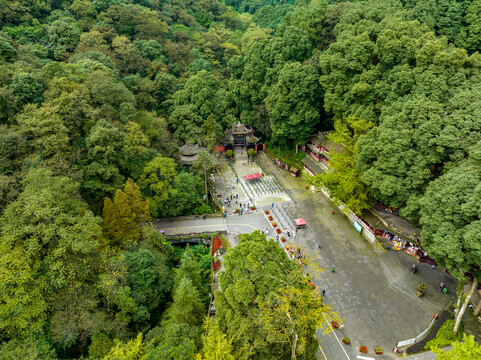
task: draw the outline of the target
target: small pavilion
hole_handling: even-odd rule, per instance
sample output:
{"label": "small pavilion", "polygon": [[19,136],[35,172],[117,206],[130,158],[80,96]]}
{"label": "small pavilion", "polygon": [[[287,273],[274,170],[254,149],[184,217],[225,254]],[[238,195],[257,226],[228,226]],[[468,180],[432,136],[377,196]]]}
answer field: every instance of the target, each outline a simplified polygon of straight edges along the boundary
{"label": "small pavilion", "polygon": [[179,148],[180,156],[180,163],[186,165],[192,165],[193,163],[196,159],[198,154],[201,149],[198,145],[187,142],[187,143]]}

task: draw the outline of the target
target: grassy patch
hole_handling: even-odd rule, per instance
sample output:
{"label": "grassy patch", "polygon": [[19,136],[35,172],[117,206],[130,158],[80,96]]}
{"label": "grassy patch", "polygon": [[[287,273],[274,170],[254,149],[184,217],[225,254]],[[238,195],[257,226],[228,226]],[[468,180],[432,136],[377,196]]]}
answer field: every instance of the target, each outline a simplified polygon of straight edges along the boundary
{"label": "grassy patch", "polygon": [[294,148],[285,148],[274,146],[270,143],[266,143],[265,153],[271,158],[274,159],[278,158],[283,162],[291,166],[301,169],[303,168],[303,163],[300,161],[307,155],[300,151],[297,155]]}
{"label": "grassy patch", "polygon": [[453,342],[461,339],[463,331],[462,330],[462,323],[456,335],[453,334],[453,330],[455,325],[455,320],[447,320],[441,327],[437,333],[435,339],[428,341],[424,347],[425,350],[430,349],[434,346],[441,348],[441,347],[445,347],[449,345]]}

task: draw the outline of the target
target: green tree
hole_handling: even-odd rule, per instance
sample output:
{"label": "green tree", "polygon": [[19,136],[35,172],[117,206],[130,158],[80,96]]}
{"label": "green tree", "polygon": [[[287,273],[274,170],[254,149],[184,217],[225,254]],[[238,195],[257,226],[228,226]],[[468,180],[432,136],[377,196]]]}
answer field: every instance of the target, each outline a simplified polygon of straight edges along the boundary
{"label": "green tree", "polygon": [[169,127],[173,130],[173,134],[175,138],[183,141],[184,142],[190,141],[193,143],[198,143],[200,142],[202,130],[201,131],[202,121],[202,117],[196,113],[194,105],[182,105],[175,108],[172,112],[169,118]]}
{"label": "green tree", "polygon": [[[233,338],[234,357],[239,358],[247,356],[253,359],[280,359],[296,357],[305,359],[312,358],[317,349],[316,329],[324,320],[322,313],[329,314],[329,308],[321,303],[319,298],[312,291],[296,262],[290,261],[281,247],[271,239],[267,241],[260,231],[256,231],[251,234],[242,234],[239,239],[239,244],[234,247],[225,255],[224,262],[225,271],[219,275],[219,283],[222,291],[217,291],[215,301],[216,319],[228,338]],[[289,314],[308,314],[313,317],[298,316],[289,319]],[[294,300],[298,294],[306,302],[302,304]]]}
{"label": "green tree", "polygon": [[90,357],[94,358],[98,358],[100,359],[107,355],[113,345],[113,341],[105,334],[99,331],[95,331],[91,338],[91,343],[88,349],[88,353]]}
{"label": "green tree", "polygon": [[[78,194],[79,185],[68,178],[53,176],[51,172],[43,169],[30,170],[23,183],[24,189],[19,198],[8,206],[1,219],[2,249],[0,259],[1,273],[0,286],[0,327],[4,332],[12,334],[22,334],[37,333],[41,331],[46,320],[48,303],[53,292],[63,288],[72,282],[80,279],[89,272],[88,259],[92,251],[96,248],[101,229],[98,220],[87,207]],[[20,310],[23,316],[17,315]]]}
{"label": "green tree", "polygon": [[145,350],[142,341],[142,335],[140,332],[137,337],[126,342],[122,342],[116,339],[113,346],[108,353],[102,360],[142,360],[145,354]]}
{"label": "green tree", "polygon": [[84,171],[84,178],[82,184],[84,194],[89,202],[99,207],[101,201],[112,194],[113,192],[121,187],[125,180],[124,175],[127,172],[129,155],[128,152],[128,141],[125,133],[122,132],[105,120],[99,120],[91,130],[85,141],[86,145],[86,153],[81,165]]}
{"label": "green tree", "polygon": [[201,150],[197,155],[197,157],[194,162],[193,165],[196,170],[204,174],[204,183],[205,199],[208,203],[208,194],[207,181],[208,175],[212,174],[214,164],[215,164],[213,160],[211,155],[205,150]]}
{"label": "green tree", "polygon": [[356,166],[355,158],[358,153],[356,142],[359,136],[366,134],[375,124],[361,119],[351,117],[346,118],[348,119],[335,121],[335,132],[329,134],[329,140],[336,146],[330,153],[329,171],[316,176],[315,183],[318,178],[324,185],[328,187],[333,197],[345,203],[348,208],[358,215],[361,215],[363,209],[369,208],[373,203],[373,199],[370,190],[363,182],[359,171]]}
{"label": "green tree", "polygon": [[204,122],[202,126],[203,132],[202,142],[204,146],[206,146],[211,152],[214,148],[214,146],[218,144],[221,139],[223,134],[221,125],[217,121],[212,113]]}
{"label": "green tree", "polygon": [[76,286],[71,286],[59,292],[52,305],[52,311],[53,315],[50,320],[50,330],[52,334],[52,339],[55,344],[61,348],[67,349],[80,344],[85,346],[94,333],[99,330],[107,330],[108,324],[108,318],[106,313],[99,309],[97,295],[94,287],[84,284]]}
{"label": "green tree", "polygon": [[305,144],[307,140],[313,131],[320,122],[320,107],[321,101],[320,88],[318,80],[319,76],[315,68],[309,65],[304,66],[299,63],[295,62],[286,64],[279,72],[277,84],[272,87],[265,100],[266,108],[268,111],[273,138],[280,143],[288,143],[293,142],[297,145]]}
{"label": "green tree", "polygon": [[206,331],[202,338],[203,346],[202,353],[205,359],[214,360],[234,360],[235,358],[233,354],[234,350],[231,341],[227,337],[221,330],[217,320],[207,319],[204,322],[204,326]]}
{"label": "green tree", "polygon": [[49,42],[52,44],[53,54],[56,59],[62,59],[66,54],[68,52],[72,51],[76,47],[80,40],[81,31],[74,22],[73,24],[69,19],[62,18],[64,19],[54,21],[48,28],[48,32]]}
{"label": "green tree", "polygon": [[457,341],[452,343],[452,349],[445,351],[442,349],[435,348],[431,350],[437,355],[437,359],[442,360],[472,359],[477,358],[481,356],[481,347],[475,340],[474,336],[465,334],[462,341]]}
{"label": "green tree", "polygon": [[20,104],[24,105],[28,103],[39,103],[43,101],[42,95],[43,87],[33,75],[28,73],[16,73],[12,80],[11,87],[15,96]]}
{"label": "green tree", "polygon": [[183,277],[174,289],[172,306],[167,310],[167,319],[175,324],[184,323],[192,327],[201,325],[205,314],[205,308],[200,296],[199,292],[190,278]]}
{"label": "green tree", "polygon": [[462,307],[458,308],[462,300],[458,299],[458,307],[454,332],[456,333],[465,310],[477,284],[477,279],[481,279],[481,255],[479,247],[479,242],[481,238],[481,218],[480,206],[475,199],[479,196],[481,189],[481,173],[480,169],[481,159],[478,143],[470,152],[470,158],[429,184],[420,202],[420,223],[422,227],[422,244],[431,257],[447,269],[461,281],[465,280],[465,273],[471,272],[475,278]]}
{"label": "green tree", "polygon": [[151,220],[149,205],[149,201],[143,199],[139,188],[132,179],[129,178],[125,185],[124,191],[118,189],[112,202],[109,198],[105,198],[103,212],[103,222],[104,236],[109,240],[108,245],[122,247],[126,242],[131,241],[135,244],[140,238],[141,230],[141,226]]}
{"label": "green tree", "polygon": [[170,213],[168,207],[171,203],[171,199],[176,197],[177,191],[173,185],[178,176],[177,169],[177,165],[173,159],[159,156],[147,163],[139,180],[139,185],[150,202],[150,207],[153,217],[159,217],[166,216]]}
{"label": "green tree", "polygon": [[171,271],[167,265],[167,257],[152,246],[143,244],[138,250],[125,253],[126,262],[128,269],[127,280],[129,285],[132,290],[132,296],[139,305],[139,309],[133,320],[140,324],[139,328],[143,328],[147,322],[154,323],[159,319],[161,311],[165,308],[165,303],[169,295],[172,288],[173,282]]}
{"label": "green tree", "polygon": [[0,360],[20,359],[31,360],[38,360],[42,359],[49,360],[56,360],[57,357],[54,350],[46,339],[40,338],[29,337],[24,339],[17,338],[3,343],[0,346]]}
{"label": "green tree", "polygon": [[204,182],[201,176],[190,172],[181,171],[174,184],[174,188],[176,192],[175,198],[172,199],[172,203],[176,206],[169,206],[169,212],[170,216],[201,214],[211,213],[212,211],[208,205],[203,200],[204,186]]}
{"label": "green tree", "polygon": [[22,113],[17,118],[20,130],[24,136],[26,136],[29,150],[33,152],[38,152],[44,158],[60,157],[66,154],[70,150],[69,143],[68,129],[64,125],[60,116],[56,113],[58,109],[47,106],[43,106],[39,108],[35,105],[27,105]]}

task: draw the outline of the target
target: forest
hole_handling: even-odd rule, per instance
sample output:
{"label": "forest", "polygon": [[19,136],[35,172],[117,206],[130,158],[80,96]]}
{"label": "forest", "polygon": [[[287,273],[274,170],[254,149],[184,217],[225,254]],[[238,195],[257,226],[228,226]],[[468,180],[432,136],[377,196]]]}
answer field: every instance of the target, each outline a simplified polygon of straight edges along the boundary
{"label": "forest", "polygon": [[[204,199],[204,177],[210,162],[200,161],[190,168],[180,165],[178,147],[190,141],[213,151],[227,129],[237,120],[252,126],[263,141],[291,152],[318,131],[334,130],[331,140],[342,144],[346,150],[336,156],[332,171],[320,177],[336,196],[358,213],[377,201],[400,210],[401,215],[422,228],[422,246],[442,265],[461,274],[469,271],[481,280],[481,23],[481,0],[373,0],[367,1],[293,0],[0,0],[0,359],[292,359],[292,340],[287,334],[295,329],[298,343],[294,355],[299,359],[311,359],[316,350],[315,322],[308,320],[330,310],[308,295],[301,271],[282,261],[283,254],[259,232],[243,236],[239,244],[230,251],[220,280],[225,290],[216,300],[216,322],[204,321],[209,303],[212,257],[208,247],[200,245],[184,248],[174,247],[148,225],[152,218],[211,213],[215,210]],[[298,317],[292,322],[273,322],[272,303],[283,304]],[[265,260],[261,269],[243,260],[249,251]],[[283,266],[282,279],[269,280]],[[293,296],[306,300],[303,304],[293,301]]]}

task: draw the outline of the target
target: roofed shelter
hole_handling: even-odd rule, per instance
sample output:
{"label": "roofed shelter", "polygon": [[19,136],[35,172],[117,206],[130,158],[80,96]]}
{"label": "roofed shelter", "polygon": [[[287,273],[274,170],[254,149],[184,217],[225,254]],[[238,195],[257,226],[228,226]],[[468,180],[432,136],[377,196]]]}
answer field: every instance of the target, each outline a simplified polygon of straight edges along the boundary
{"label": "roofed shelter", "polygon": [[187,142],[187,143],[179,148],[180,156],[180,163],[183,164],[188,165],[192,165],[193,163],[197,158],[198,154],[201,149],[198,145]]}
{"label": "roofed shelter", "polygon": [[261,177],[262,177],[262,175],[258,173],[253,173],[255,174],[252,174],[244,176],[244,177],[247,181],[257,179]]}
{"label": "roofed shelter", "polygon": [[234,123],[231,129],[226,130],[225,135],[222,142],[226,149],[232,149],[236,146],[243,147],[247,149],[253,148],[254,150],[260,138],[256,137],[252,128],[248,128],[245,124],[238,122]]}

